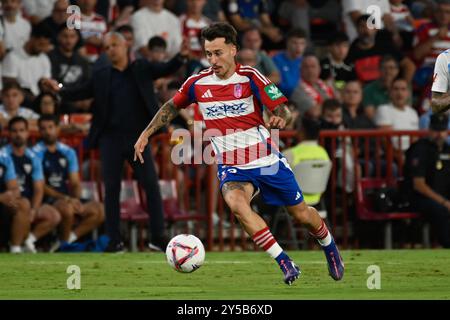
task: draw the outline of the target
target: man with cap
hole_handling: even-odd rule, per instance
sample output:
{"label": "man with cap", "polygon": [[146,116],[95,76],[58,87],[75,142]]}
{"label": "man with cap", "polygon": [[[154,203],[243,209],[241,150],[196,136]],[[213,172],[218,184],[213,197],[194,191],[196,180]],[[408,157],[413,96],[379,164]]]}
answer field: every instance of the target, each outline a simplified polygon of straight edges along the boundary
{"label": "man with cap", "polygon": [[448,136],[448,115],[441,113],[431,115],[429,131],[428,136],[421,139],[410,146],[406,153],[406,158],[404,170],[404,187],[414,209],[421,213],[431,224],[432,228],[436,232],[439,243],[445,248],[450,248],[450,146],[446,140]]}

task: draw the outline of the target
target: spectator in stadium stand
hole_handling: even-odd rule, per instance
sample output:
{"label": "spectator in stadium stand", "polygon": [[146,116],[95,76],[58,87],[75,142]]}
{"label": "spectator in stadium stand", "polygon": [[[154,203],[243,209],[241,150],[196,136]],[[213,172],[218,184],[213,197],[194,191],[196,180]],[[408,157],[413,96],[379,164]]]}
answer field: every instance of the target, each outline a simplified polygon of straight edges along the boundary
{"label": "spectator in stadium stand", "polygon": [[55,46],[57,45],[57,34],[60,25],[65,24],[68,20],[69,14],[67,13],[67,9],[70,4],[70,0],[56,0],[54,4],[53,9],[50,16],[44,19],[41,23],[47,26],[49,30],[53,30],[52,31],[51,43]]}
{"label": "spectator in stadium stand", "polygon": [[46,18],[50,16],[55,2],[57,0],[22,0],[23,4],[23,10],[28,19],[33,25],[37,24]]}
{"label": "spectator in stadium stand", "polygon": [[98,0],[95,11],[102,16],[106,21],[108,25],[112,25],[116,28],[126,24],[129,24],[131,16],[134,10],[134,0]]}
{"label": "spectator in stadium stand", "polygon": [[290,100],[295,106],[297,111],[302,115],[311,109],[322,110],[322,103],[327,99],[336,97],[333,88],[319,78],[321,70],[319,61],[317,57],[313,55],[307,55],[302,59],[301,71],[302,77],[297,87],[291,96]]}
{"label": "spectator in stadium stand", "polygon": [[2,40],[7,53],[15,49],[21,49],[24,45],[29,39],[31,31],[31,26],[28,20],[23,17],[20,9],[22,4],[21,0],[1,0],[2,16],[2,22],[0,25],[0,29],[4,30],[3,31],[3,36]]}
{"label": "spectator in stadium stand", "polygon": [[358,36],[351,45],[346,61],[347,64],[354,64],[356,74],[359,80],[365,83],[378,79],[380,76],[380,62],[385,55],[391,55],[398,61],[403,77],[410,82],[414,76],[415,66],[411,60],[397,49],[395,47],[390,39],[383,39],[382,34],[375,28],[369,27],[370,15],[362,15],[357,19]]}
{"label": "spectator in stadium stand", "polygon": [[377,128],[374,122],[365,114],[364,109],[362,102],[363,96],[363,92],[361,83],[355,80],[347,82],[343,90],[342,96],[343,108],[343,112],[344,122],[347,128],[352,129],[375,129]]}
{"label": "spectator in stadium stand", "polygon": [[434,5],[433,16],[433,20],[418,27],[416,31],[416,36],[414,42],[413,55],[412,55],[418,66],[418,69],[414,79],[417,85],[422,86],[429,84],[431,80],[436,59],[440,53],[450,48],[450,0],[437,0]]}
{"label": "spectator in stadium stand", "polygon": [[267,0],[254,0],[249,3],[249,1],[241,0],[225,0],[224,2],[225,14],[232,25],[236,28],[238,32],[242,32],[255,25],[260,31],[264,39],[264,48],[269,50],[274,49],[281,48],[283,40],[283,35],[280,29],[273,24],[271,19]]}
{"label": "spectator in stadium stand", "polygon": [[309,4],[307,0],[289,0],[282,2],[278,10],[278,22],[281,27],[285,30],[294,29],[300,29],[304,30],[307,38],[309,39],[310,35],[310,31],[309,8]]}
{"label": "spectator in stadium stand", "polygon": [[260,31],[256,27],[252,27],[244,31],[242,38],[242,48],[244,49],[248,48],[254,50],[256,53],[256,64],[253,66],[258,70],[275,84],[279,84],[281,80],[280,72],[278,71],[277,67],[273,61],[262,48],[262,39]]}
{"label": "spectator in stadium stand", "polygon": [[430,121],[430,128],[428,137],[423,138],[412,144],[406,153],[406,159],[404,169],[404,179],[403,190],[408,196],[411,203],[411,207],[420,212],[426,220],[430,222],[440,244],[443,248],[450,248],[450,145],[445,141],[448,137],[448,114],[432,114]]}
{"label": "spectator in stadium stand", "polygon": [[293,29],[286,34],[286,50],[280,52],[273,57],[274,62],[281,74],[281,81],[278,86],[284,95],[289,99],[292,93],[297,86],[300,79],[302,58],[307,45],[306,33],[301,29]]}
{"label": "spectator in stadium stand", "polygon": [[[429,129],[430,121],[431,116],[433,113],[431,109],[430,109],[420,116],[419,121],[419,127],[422,131],[423,130]],[[448,129],[450,132],[450,118],[449,116]],[[447,140],[447,144],[449,144],[450,146],[450,135]]]}
{"label": "spectator in stadium stand", "polygon": [[[390,98],[391,100],[389,104],[378,106],[375,117],[375,122],[380,129],[393,130],[419,130],[419,118],[416,110],[412,108],[408,103],[410,97],[410,93],[407,80],[401,78],[397,78],[392,83],[390,90]],[[401,137],[393,137],[394,154],[396,159],[400,164],[403,163],[404,152],[410,147],[410,137],[406,136]]]}
{"label": "spectator in stadium stand", "polygon": [[57,210],[48,204],[43,204],[44,189],[45,181],[41,162],[35,154],[27,146],[29,134],[28,125],[28,121],[22,117],[13,117],[8,124],[8,129],[11,143],[1,149],[5,152],[12,158],[14,165],[22,197],[27,198],[31,205],[30,220],[32,224],[32,229],[29,233],[24,243],[26,251],[33,253],[37,253],[35,242],[53,230],[60,222],[61,218]]}
{"label": "spectator in stadium stand", "polygon": [[33,27],[30,39],[22,47],[10,52],[3,61],[3,81],[4,85],[8,82],[14,81],[19,83],[22,88],[25,92],[25,99],[24,106],[30,106],[35,97],[40,93],[39,81],[44,78],[49,78],[51,75],[51,65],[48,56],[44,53],[47,49],[49,45],[51,36],[51,32],[45,25],[38,25]]}
{"label": "spectator in stadium stand", "polygon": [[389,30],[390,32],[395,33],[391,36],[399,37],[398,32],[391,13],[390,7],[389,0],[342,0],[342,13],[346,31],[350,41],[354,41],[357,37],[358,33],[357,31],[359,23],[358,21],[361,16],[368,13],[367,9],[371,6],[375,6],[380,9],[381,18],[380,22],[381,22],[380,28]]}
{"label": "spectator in stadium stand", "polygon": [[[51,77],[67,88],[78,86],[88,81],[91,75],[91,68],[88,61],[77,52],[76,48],[80,38],[80,33],[78,30],[68,28],[64,23],[58,27],[57,46],[48,54],[51,64]],[[68,113],[81,112],[87,110],[90,106],[91,100],[87,99],[87,100],[76,102],[72,102],[62,101],[61,106],[61,113]]]}
{"label": "spectator in stadium stand", "polygon": [[[222,0],[207,0],[205,5],[203,8],[203,15],[207,17],[210,21],[219,22],[226,22],[227,20],[225,15],[221,4]],[[186,12],[187,8],[187,0],[165,0],[165,7],[169,10],[175,14],[179,16]]]}
{"label": "spectator in stadium stand", "polygon": [[162,37],[158,36],[153,36],[155,37],[150,38],[148,44],[148,55],[147,57],[150,62],[158,63],[159,62],[164,62],[167,58],[168,55],[167,50],[167,42]]}
{"label": "spectator in stadium stand", "polygon": [[348,38],[345,33],[335,33],[329,37],[327,56],[320,61],[321,67],[321,73],[320,78],[333,86],[335,90],[343,90],[347,82],[356,79],[356,76],[353,65],[347,65],[345,62],[350,46]]}
{"label": "spectator in stadium stand", "polygon": [[[344,189],[343,183],[344,183],[343,175],[344,159],[345,156],[346,179],[345,192],[352,192],[354,188],[355,171],[356,171],[353,154],[354,154],[353,146],[350,138],[339,137],[336,138],[335,149],[333,150],[332,139],[325,139],[325,148],[328,152],[330,158],[336,158],[337,186]],[[344,121],[342,104],[338,100],[334,99],[328,99],[324,101],[321,120],[321,130],[336,130],[341,131],[347,129]]]}
{"label": "spectator in stadium stand", "polygon": [[414,36],[414,20],[410,11],[407,5],[403,3],[405,0],[390,0],[391,15],[397,28],[399,32],[401,41],[400,48],[404,50],[411,50]]}
{"label": "spectator in stadium stand", "polygon": [[[0,214],[1,226],[8,226],[10,235],[9,244],[11,253],[21,253],[22,249],[21,245],[27,236],[31,221],[30,216],[30,204],[28,200],[20,196],[20,190],[13,162],[10,156],[6,153],[2,151],[0,154],[0,166],[3,168],[0,171]],[[2,227],[2,233],[5,231]]]}
{"label": "spectator in stadium stand", "polygon": [[163,37],[167,42],[169,57],[173,57],[180,49],[180,46],[182,42],[181,29],[178,18],[172,13],[164,8],[164,0],[142,0],[142,7],[131,16],[131,24],[134,30],[135,41],[133,50],[137,52],[143,57],[148,57],[148,50],[147,45],[150,38],[156,35]]}
{"label": "spectator in stadium stand", "polygon": [[211,20],[202,14],[204,6],[206,5],[206,0],[186,0],[187,8],[186,13],[182,14],[179,18],[183,37],[188,38],[190,48],[191,52],[191,56],[196,59],[200,60],[204,56],[202,45],[200,39],[201,30],[211,24]]}
{"label": "spectator in stadium stand", "polygon": [[5,84],[4,88],[2,90],[2,103],[0,106],[0,123],[1,127],[6,128],[9,121],[16,116],[20,116],[30,121],[30,127],[36,130],[37,120],[39,117],[39,115],[30,109],[21,106],[24,99],[23,91],[19,84],[15,82],[10,82]]}
{"label": "spectator in stadium stand", "polygon": [[392,56],[388,55],[383,57],[380,63],[380,72],[381,76],[377,80],[373,81],[363,87],[363,104],[365,108],[365,112],[369,118],[373,119],[375,115],[376,110],[379,105],[387,104],[390,100],[389,95],[389,90],[394,79],[398,78],[400,71],[399,66],[397,60]]}
{"label": "spectator in stadium stand", "polygon": [[187,43],[183,43],[182,50],[167,63],[152,64],[147,59],[138,59],[130,63],[128,57],[128,49],[126,39],[119,33],[108,33],[105,38],[104,47],[112,64],[95,72],[89,81],[78,88],[66,89],[60,89],[56,81],[47,79],[44,83],[46,89],[52,91],[58,91],[63,98],[74,100],[94,97],[93,119],[89,135],[90,147],[100,147],[100,155],[105,186],[106,231],[111,240],[107,251],[115,252],[124,250],[119,228],[120,218],[120,207],[119,200],[122,171],[124,160],[128,160],[135,170],[136,177],[144,188],[147,196],[147,201],[151,206],[149,222],[152,248],[163,250],[166,245],[163,214],[157,174],[155,170],[151,153],[148,147],[144,153],[146,159],[144,167],[133,161],[133,150],[131,146],[150,120],[157,112],[157,104],[153,87],[153,80],[173,73],[186,62],[189,51]]}
{"label": "spectator in stadium stand", "polygon": [[[45,195],[44,202],[53,206],[59,213],[61,217],[59,240],[55,244],[51,250],[64,249],[65,245],[73,243],[102,225],[104,218],[104,211],[102,203],[92,199],[82,198],[79,168],[77,155],[74,149],[58,140],[60,132],[58,118],[52,115],[44,115],[39,118],[38,122],[39,132],[42,140],[33,147],[32,151],[42,163],[45,180],[44,195]],[[79,223],[75,223],[75,216],[79,217]]]}
{"label": "spectator in stadium stand", "polygon": [[54,94],[50,92],[42,92],[39,96],[38,95],[33,103],[33,110],[39,114],[40,115],[46,114],[53,115],[59,115],[59,104],[58,97]]}
{"label": "spectator in stadium stand", "polygon": [[99,56],[102,50],[103,37],[107,30],[107,25],[105,19],[100,15],[95,12],[97,0],[77,0],[77,4],[80,8],[81,12],[81,28],[80,30],[84,44],[84,45],[80,50],[80,54],[86,58],[90,63],[94,63]]}

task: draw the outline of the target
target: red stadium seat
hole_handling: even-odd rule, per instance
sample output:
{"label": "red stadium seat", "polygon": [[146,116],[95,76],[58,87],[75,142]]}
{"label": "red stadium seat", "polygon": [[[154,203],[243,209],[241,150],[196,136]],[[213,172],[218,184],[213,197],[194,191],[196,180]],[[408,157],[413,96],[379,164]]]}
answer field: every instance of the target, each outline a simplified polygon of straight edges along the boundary
{"label": "red stadium seat", "polygon": [[375,211],[373,201],[368,195],[368,191],[385,187],[397,187],[397,184],[394,180],[390,181],[384,178],[360,178],[357,180],[356,199],[356,210],[358,219],[365,221],[380,221],[385,222],[384,231],[384,243],[386,249],[392,249],[392,221],[396,220],[415,219],[420,218],[420,214],[415,212],[381,212]]}

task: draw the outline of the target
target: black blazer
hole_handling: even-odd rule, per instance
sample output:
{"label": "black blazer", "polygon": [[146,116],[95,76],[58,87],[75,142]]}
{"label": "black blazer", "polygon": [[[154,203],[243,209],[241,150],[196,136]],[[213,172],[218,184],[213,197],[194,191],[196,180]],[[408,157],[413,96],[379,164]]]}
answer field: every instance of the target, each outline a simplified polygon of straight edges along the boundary
{"label": "black blazer", "polygon": [[[101,68],[93,73],[91,79],[87,82],[79,86],[71,88],[63,88],[60,92],[61,97],[69,101],[74,101],[92,98],[94,99],[91,111],[93,115],[90,132],[88,138],[90,147],[94,148],[98,146],[99,139],[107,124],[108,119],[109,95],[112,66],[110,65]],[[147,121],[150,122],[158,110],[158,105],[154,91],[153,80],[170,75],[177,71],[184,63],[185,59],[179,55],[177,55],[166,63],[152,63],[144,59],[138,59],[131,63],[132,72],[141,97],[144,102],[148,117]]]}

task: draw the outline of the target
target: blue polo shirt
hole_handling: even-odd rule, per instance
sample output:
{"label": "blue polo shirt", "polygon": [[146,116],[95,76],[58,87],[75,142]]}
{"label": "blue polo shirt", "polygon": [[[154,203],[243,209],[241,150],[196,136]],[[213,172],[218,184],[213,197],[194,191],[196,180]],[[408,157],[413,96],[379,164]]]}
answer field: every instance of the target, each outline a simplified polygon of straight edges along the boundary
{"label": "blue polo shirt", "polygon": [[287,56],[286,52],[282,52],[277,54],[272,58],[279,71],[281,75],[281,82],[277,86],[288,99],[294,90],[297,86],[299,82],[301,73],[301,66],[302,58],[291,59]]}
{"label": "blue polo shirt", "polygon": [[16,179],[16,174],[13,162],[11,158],[5,151],[1,150],[0,151],[0,193],[5,192],[6,190],[6,183],[12,180]]}

